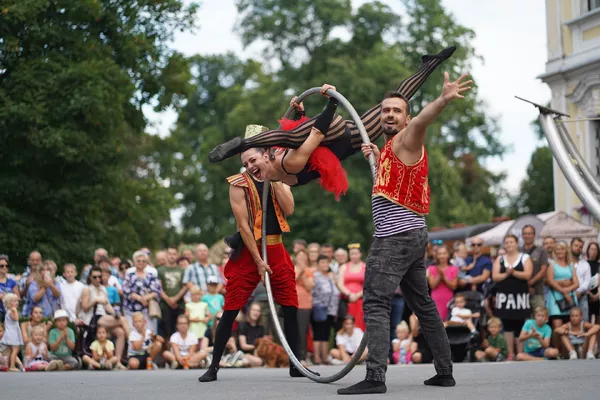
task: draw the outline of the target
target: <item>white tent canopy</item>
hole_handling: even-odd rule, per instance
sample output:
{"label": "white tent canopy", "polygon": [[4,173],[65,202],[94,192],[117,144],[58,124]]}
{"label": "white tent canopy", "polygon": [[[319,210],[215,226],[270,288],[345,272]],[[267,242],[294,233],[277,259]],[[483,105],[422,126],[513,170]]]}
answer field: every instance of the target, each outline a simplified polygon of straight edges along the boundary
{"label": "white tent canopy", "polygon": [[[491,229],[477,235],[483,240],[485,245],[490,246],[501,246],[506,235],[510,233],[515,234],[520,240],[522,228],[526,225],[532,225],[538,233],[538,240],[545,236],[552,236],[559,240],[569,240],[575,237],[580,237],[586,242],[597,239],[598,235],[598,229],[580,222],[561,211],[555,211],[536,215],[526,215],[514,220],[503,222]],[[475,237],[471,237],[466,240],[468,244]]]}
{"label": "white tent canopy", "polygon": [[551,236],[558,240],[570,241],[573,237],[581,237],[586,243],[597,240],[598,236],[598,229],[592,226],[584,224],[569,216],[563,212],[557,212],[556,214],[547,220],[541,232],[541,236]]}

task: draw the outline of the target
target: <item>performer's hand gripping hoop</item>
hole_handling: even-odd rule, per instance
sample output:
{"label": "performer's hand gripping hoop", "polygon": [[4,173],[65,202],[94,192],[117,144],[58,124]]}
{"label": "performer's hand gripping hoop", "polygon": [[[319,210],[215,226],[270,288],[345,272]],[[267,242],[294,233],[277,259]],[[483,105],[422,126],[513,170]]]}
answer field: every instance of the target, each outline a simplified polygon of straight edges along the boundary
{"label": "performer's hand gripping hoop", "polygon": [[[306,377],[317,383],[329,383],[337,381],[341,379],[349,373],[359,361],[365,350],[367,343],[367,334],[365,333],[358,348],[354,354],[350,362],[339,372],[331,376],[317,376],[304,367],[292,352],[278,319],[270,283],[268,271],[265,275],[265,284],[269,306],[277,333],[280,340],[289,357],[291,363]],[[357,112],[345,97],[338,92],[330,89],[327,93],[338,100],[350,114],[360,132],[362,139],[365,144],[371,144],[366,130]],[[266,238],[268,196],[270,188],[269,180],[266,180],[263,187],[262,204],[263,210],[262,219],[262,237]],[[317,87],[304,91],[295,101],[299,103],[312,94],[317,94],[321,93],[321,88]],[[371,169],[373,179],[375,179],[376,165],[375,157],[372,153],[368,159]],[[262,240],[261,248],[263,261],[268,264],[267,255],[267,247],[266,240]],[[290,106],[284,116],[286,118],[291,118],[294,108]]]}

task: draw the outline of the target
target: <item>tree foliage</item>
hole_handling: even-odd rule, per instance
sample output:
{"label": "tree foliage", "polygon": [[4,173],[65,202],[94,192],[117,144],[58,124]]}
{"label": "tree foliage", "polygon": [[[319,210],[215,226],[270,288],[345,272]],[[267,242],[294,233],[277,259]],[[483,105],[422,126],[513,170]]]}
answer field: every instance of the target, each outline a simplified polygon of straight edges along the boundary
{"label": "tree foliage", "polygon": [[538,214],[554,210],[553,161],[552,153],[549,147],[543,146],[536,149],[532,155],[530,162],[527,168],[525,179],[521,182],[519,194],[513,199],[513,203],[511,207],[511,213],[513,217],[524,214]]}
{"label": "tree foliage", "polygon": [[[390,90],[419,67],[421,56],[438,52],[450,45],[458,45],[456,54],[430,77],[411,103],[415,115],[441,92],[443,70],[448,70],[455,76],[468,70],[476,54],[471,45],[474,35],[473,31],[458,24],[437,0],[405,1],[406,16],[397,15],[388,5],[378,1],[367,2],[357,9],[352,9],[350,0],[316,0],[308,2],[295,2],[284,0],[237,0],[239,15],[236,29],[245,45],[262,44],[264,51],[260,61],[242,61],[231,55],[195,58],[192,70],[199,73],[194,81],[195,93],[181,113],[175,132],[161,144],[155,156],[161,166],[161,174],[171,182],[171,187],[187,210],[183,219],[184,237],[211,242],[234,230],[235,226],[229,206],[225,177],[240,170],[239,158],[213,165],[207,163],[207,153],[216,144],[243,134],[245,124],[258,123],[272,127],[285,110],[291,95],[326,82],[336,85],[360,113],[378,103],[385,92]],[[486,222],[499,210],[494,193],[495,187],[504,177],[489,172],[480,164],[486,157],[502,155],[504,149],[495,136],[496,122],[486,115],[485,106],[474,91],[466,100],[451,105],[428,131],[432,211],[428,219],[429,225]],[[370,194],[372,184],[369,167],[361,155],[343,161],[349,176],[350,190],[338,203],[315,183],[294,189],[297,210],[290,220],[294,237],[340,245],[353,241],[369,245],[372,233]],[[306,103],[308,115],[315,115],[325,106],[322,98],[310,98]]]}
{"label": "tree foliage", "polygon": [[146,156],[153,147],[153,141],[144,131],[146,123],[141,108],[151,104],[158,110],[181,103],[188,89],[189,68],[186,59],[167,48],[175,30],[192,28],[196,5],[186,6],[179,0],[5,0],[0,11],[0,168],[0,218],[3,230],[0,234],[0,248],[14,257],[13,263],[22,264],[31,249],[40,249],[44,256],[60,262],[88,262],[95,247],[104,246],[113,254],[128,255],[141,246],[158,245],[164,233],[170,208],[175,205],[168,191],[158,182],[155,167]]}

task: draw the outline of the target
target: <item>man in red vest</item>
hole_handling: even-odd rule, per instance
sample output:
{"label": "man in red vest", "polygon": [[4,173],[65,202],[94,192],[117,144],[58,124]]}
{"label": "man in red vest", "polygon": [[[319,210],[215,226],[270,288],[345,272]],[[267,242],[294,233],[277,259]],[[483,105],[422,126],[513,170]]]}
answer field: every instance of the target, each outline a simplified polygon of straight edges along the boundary
{"label": "man in red vest", "polygon": [[424,144],[427,127],[434,122],[450,101],[463,98],[472,81],[463,81],[468,75],[463,75],[454,82],[450,82],[448,73],[445,73],[442,94],[423,109],[417,117],[411,119],[408,101],[398,92],[386,95],[381,105],[381,124],[387,142],[380,153],[376,145],[363,146],[363,152],[367,158],[372,151],[378,160],[376,180],[372,191],[372,207],[375,230],[375,238],[368,257],[364,286],[364,309],[368,340],[367,375],[366,379],[350,387],[338,390],[338,394],[369,394],[386,392],[385,377],[389,349],[391,300],[399,284],[407,303],[417,316],[432,353],[437,374],[423,383],[427,385],[442,386],[454,386],[450,348],[445,330],[435,304],[429,295],[424,262],[428,239],[427,229],[424,216],[429,212],[430,189],[428,183],[428,170],[427,155]]}

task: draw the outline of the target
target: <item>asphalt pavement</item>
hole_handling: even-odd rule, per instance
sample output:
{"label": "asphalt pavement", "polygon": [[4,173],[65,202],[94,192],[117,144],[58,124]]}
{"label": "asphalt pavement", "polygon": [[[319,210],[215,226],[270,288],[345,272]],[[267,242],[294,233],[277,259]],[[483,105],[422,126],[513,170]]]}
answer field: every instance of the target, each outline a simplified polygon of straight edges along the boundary
{"label": "asphalt pavement", "polygon": [[[209,400],[232,399],[272,399],[281,400],[312,399],[316,400],[345,398],[336,394],[337,389],[355,383],[364,378],[365,366],[358,366],[347,376],[334,384],[316,384],[304,378],[289,378],[286,369],[221,369],[217,382],[199,383],[196,378],[204,371],[161,370],[149,371],[88,371],[33,373],[0,373],[0,400],[38,399],[45,400],[96,399],[119,400],[130,400],[205,399]],[[598,399],[600,391],[600,360],[586,361],[572,361],[516,362],[458,364],[454,366],[457,386],[452,388],[426,387],[422,381],[434,375],[433,365],[390,366],[387,375],[387,394],[357,397],[372,399],[409,399],[413,400],[438,399],[450,400],[483,399],[579,399]],[[320,367],[314,369],[322,374],[334,375],[341,367]]]}

